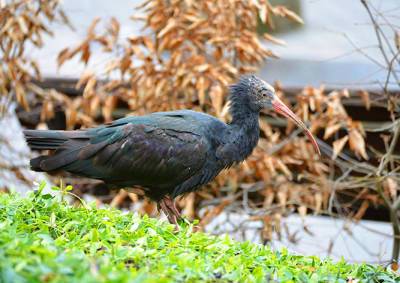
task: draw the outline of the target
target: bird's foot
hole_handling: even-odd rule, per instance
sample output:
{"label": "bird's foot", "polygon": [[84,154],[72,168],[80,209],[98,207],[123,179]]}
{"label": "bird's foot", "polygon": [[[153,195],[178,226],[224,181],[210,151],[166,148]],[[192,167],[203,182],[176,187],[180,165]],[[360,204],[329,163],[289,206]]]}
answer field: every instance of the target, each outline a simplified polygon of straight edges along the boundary
{"label": "bird's foot", "polygon": [[169,196],[165,196],[158,204],[159,210],[161,210],[166,214],[167,218],[170,223],[175,225],[175,230],[178,231],[180,230],[179,222],[180,222],[184,221],[175,205],[174,201]]}

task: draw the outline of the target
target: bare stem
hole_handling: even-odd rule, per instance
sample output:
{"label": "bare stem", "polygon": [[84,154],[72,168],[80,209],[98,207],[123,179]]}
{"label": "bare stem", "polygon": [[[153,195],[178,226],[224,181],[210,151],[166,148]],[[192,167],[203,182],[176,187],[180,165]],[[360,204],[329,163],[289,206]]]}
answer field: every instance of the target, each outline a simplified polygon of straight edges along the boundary
{"label": "bare stem", "polygon": [[[378,45],[384,59],[388,67],[389,65],[390,67],[390,61],[388,56],[385,51],[381,35],[381,31],[378,23],[377,23],[375,18],[366,0],[361,0],[361,2],[367,11],[367,12],[374,27],[375,34],[378,41]],[[392,72],[393,76],[396,80],[399,85],[400,85],[400,81],[396,73],[397,72]]]}
{"label": "bare stem", "polygon": [[400,134],[400,121],[399,119],[396,123],[396,125],[394,131],[394,135],[392,139],[391,143],[388,150],[382,158],[377,172],[376,175],[379,176],[380,176],[383,170],[386,166],[388,162],[389,162],[397,144]]}
{"label": "bare stem", "polygon": [[393,234],[393,243],[392,256],[392,260],[393,262],[397,262],[399,261],[400,247],[400,223],[399,219],[397,215],[397,211],[398,210],[391,206],[390,211],[390,219],[392,224]]}

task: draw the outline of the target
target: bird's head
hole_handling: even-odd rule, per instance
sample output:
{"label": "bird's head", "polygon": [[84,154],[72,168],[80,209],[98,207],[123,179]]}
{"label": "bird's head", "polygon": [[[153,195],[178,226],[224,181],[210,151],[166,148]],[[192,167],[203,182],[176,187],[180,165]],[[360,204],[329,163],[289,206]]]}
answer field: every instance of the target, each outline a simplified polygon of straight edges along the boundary
{"label": "bird's head", "polygon": [[299,127],[304,130],[305,134],[307,135],[314,147],[317,153],[320,155],[320,150],[316,141],[312,134],[298,116],[291,111],[279,98],[276,94],[275,90],[272,86],[256,76],[252,75],[253,76],[244,77],[240,80],[238,84],[233,87],[239,90],[240,89],[242,93],[247,93],[249,106],[255,111],[259,111],[263,109],[268,110],[272,110],[278,113],[291,120]]}

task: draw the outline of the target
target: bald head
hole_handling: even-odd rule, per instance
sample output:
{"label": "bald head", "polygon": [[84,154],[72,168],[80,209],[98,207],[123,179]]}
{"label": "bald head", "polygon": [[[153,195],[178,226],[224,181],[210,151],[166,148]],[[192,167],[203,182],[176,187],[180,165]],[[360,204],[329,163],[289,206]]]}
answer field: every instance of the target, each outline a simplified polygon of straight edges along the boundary
{"label": "bald head", "polygon": [[231,100],[236,110],[238,110],[242,107],[246,107],[257,113],[262,109],[270,109],[293,121],[296,125],[304,130],[318,153],[320,154],[319,148],[314,138],[303,122],[276,96],[274,88],[268,83],[254,75],[242,77],[237,84],[231,86]]}

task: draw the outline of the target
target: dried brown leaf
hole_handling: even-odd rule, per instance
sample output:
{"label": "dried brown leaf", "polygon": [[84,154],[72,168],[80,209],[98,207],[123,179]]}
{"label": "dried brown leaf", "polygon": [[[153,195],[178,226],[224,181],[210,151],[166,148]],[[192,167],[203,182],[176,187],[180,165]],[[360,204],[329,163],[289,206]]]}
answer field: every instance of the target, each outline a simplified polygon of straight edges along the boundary
{"label": "dried brown leaf", "polygon": [[286,207],[287,199],[288,197],[286,192],[281,190],[279,191],[278,191],[277,195],[279,204],[284,207],[285,205]]}
{"label": "dried brown leaf", "polygon": [[26,99],[26,93],[25,89],[23,85],[20,81],[16,81],[15,84],[15,92],[18,103],[20,103],[24,108],[25,109],[29,111],[29,105]]}
{"label": "dried brown leaf", "polygon": [[268,41],[272,42],[276,44],[286,46],[286,42],[283,40],[279,39],[275,37],[270,34],[266,33],[264,33],[263,36],[264,39]]}
{"label": "dried brown leaf", "polygon": [[166,26],[158,33],[157,38],[161,38],[167,34],[169,32],[176,27],[176,23],[177,24],[175,20],[171,18],[168,22]]}
{"label": "dried brown leaf", "polygon": [[91,54],[90,49],[89,43],[87,42],[85,42],[81,47],[81,60],[86,66],[88,62]]}
{"label": "dried brown leaf", "polygon": [[83,91],[83,97],[85,98],[89,98],[94,92],[97,81],[96,77],[92,76],[91,76],[86,84],[86,85]]}
{"label": "dried brown leaf", "polygon": [[333,142],[333,149],[332,160],[335,160],[340,153],[343,149],[349,138],[349,136],[345,135],[347,136],[342,137],[342,138],[337,140]]}
{"label": "dried brown leaf", "polygon": [[76,124],[77,118],[77,114],[76,110],[71,107],[67,107],[65,111],[66,121],[66,125],[67,129],[73,129],[74,125]]}
{"label": "dried brown leaf", "polygon": [[369,206],[369,202],[368,200],[364,200],[359,208],[357,212],[354,216],[353,218],[357,221],[361,220]]}
{"label": "dried brown leaf", "polygon": [[132,61],[129,55],[125,55],[121,60],[120,65],[120,70],[123,76],[127,70],[128,70],[131,65]]}
{"label": "dried brown leaf", "polygon": [[49,100],[45,100],[43,103],[41,112],[40,116],[40,120],[43,121],[49,120],[50,119],[54,117],[54,109],[53,102]]}
{"label": "dried brown leaf", "polygon": [[364,102],[364,104],[367,110],[370,110],[371,105],[369,93],[368,92],[363,90],[364,91],[360,91],[359,93],[363,102]]}
{"label": "dried brown leaf", "polygon": [[351,129],[349,133],[349,143],[350,149],[356,153],[356,155],[360,156],[365,159],[367,160],[368,158],[368,154],[367,156],[365,142],[363,137],[359,131],[355,129]]}
{"label": "dried brown leaf", "polygon": [[262,5],[261,6],[259,9],[259,16],[263,24],[267,23],[268,12],[268,8],[266,4]]}
{"label": "dried brown leaf", "polygon": [[90,41],[91,40],[95,38],[95,29],[97,25],[100,21],[100,18],[98,17],[93,20],[88,28],[87,33],[87,37]]}
{"label": "dried brown leaf", "polygon": [[198,91],[198,96],[200,105],[204,105],[206,97],[204,96],[206,96],[205,89],[206,91],[205,84],[205,80],[204,76],[202,76],[197,80],[196,84],[196,88]]}
{"label": "dried brown leaf", "polygon": [[21,17],[17,17],[17,20],[21,30],[23,34],[28,34],[29,30],[28,26],[27,25],[23,16],[19,16]]}
{"label": "dried brown leaf", "polygon": [[398,184],[395,179],[392,178],[392,177],[388,177],[384,180],[383,185],[385,192],[387,192],[394,201],[397,197],[397,192],[399,189]]}
{"label": "dried brown leaf", "polygon": [[299,214],[301,218],[304,218],[307,214],[307,207],[303,205],[302,205],[297,208],[299,209],[297,209]]}
{"label": "dried brown leaf", "polygon": [[113,37],[117,38],[119,34],[120,29],[120,25],[118,21],[115,17],[112,17],[110,21],[110,31]]}
{"label": "dried brown leaf", "polygon": [[69,51],[69,48],[63,48],[59,53],[57,57],[57,65],[59,69],[62,65],[63,65],[65,61],[71,58],[71,55]]}
{"label": "dried brown leaf", "polygon": [[341,129],[341,124],[339,123],[334,123],[329,125],[325,128],[324,136],[323,137],[325,140],[328,139],[334,134]]}
{"label": "dried brown leaf", "polygon": [[282,17],[286,17],[301,24],[304,24],[304,22],[301,17],[294,12],[290,10],[284,6],[279,5],[272,8],[272,12],[276,15],[278,15]]}
{"label": "dried brown leaf", "polygon": [[222,87],[218,84],[212,87],[209,94],[211,99],[212,105],[214,109],[218,116],[221,114],[222,107],[223,103],[223,92]]}
{"label": "dried brown leaf", "polygon": [[291,172],[287,166],[283,163],[281,159],[276,159],[276,164],[278,168],[282,171],[289,180],[292,180],[293,177]]}
{"label": "dried brown leaf", "polygon": [[104,118],[106,122],[110,122],[113,120],[112,113],[115,107],[118,100],[118,98],[117,97],[113,95],[108,95],[105,100],[104,105],[102,108],[102,113]]}
{"label": "dried brown leaf", "polygon": [[91,72],[84,72],[80,77],[80,78],[75,87],[75,89],[79,89],[89,81],[89,79],[93,77],[95,75]]}
{"label": "dried brown leaf", "polygon": [[321,193],[319,192],[318,191],[315,195],[315,199],[314,197],[315,203],[315,207],[314,209],[316,214],[320,213],[322,206],[323,201],[323,197]]}

